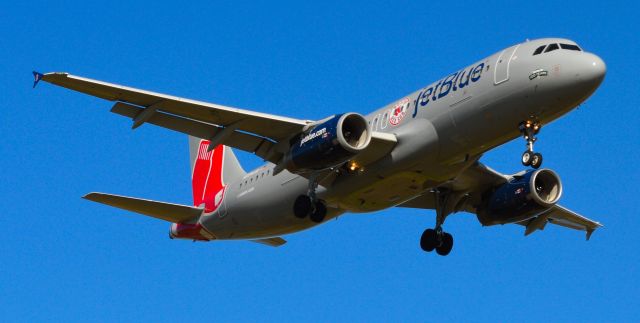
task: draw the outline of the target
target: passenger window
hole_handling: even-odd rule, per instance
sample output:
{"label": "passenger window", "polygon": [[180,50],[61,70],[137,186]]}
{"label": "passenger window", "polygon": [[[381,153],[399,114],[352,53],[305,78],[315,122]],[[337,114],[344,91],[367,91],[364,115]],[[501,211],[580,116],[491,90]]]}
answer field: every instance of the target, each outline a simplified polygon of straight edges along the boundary
{"label": "passenger window", "polygon": [[559,49],[559,48],[558,44],[553,43],[555,44],[550,44],[545,51],[545,53],[555,50]]}
{"label": "passenger window", "polygon": [[538,47],[534,52],[533,54],[534,56],[542,53],[544,49],[547,46],[545,45]]}
{"label": "passenger window", "polygon": [[577,45],[569,44],[560,44],[560,47],[563,49],[578,51],[582,51],[581,50]]}

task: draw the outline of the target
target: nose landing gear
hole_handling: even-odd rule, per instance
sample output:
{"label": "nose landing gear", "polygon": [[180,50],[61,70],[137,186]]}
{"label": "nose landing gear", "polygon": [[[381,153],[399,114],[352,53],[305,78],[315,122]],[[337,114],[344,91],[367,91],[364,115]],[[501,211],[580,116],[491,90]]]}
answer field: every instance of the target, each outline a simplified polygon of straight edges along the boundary
{"label": "nose landing gear", "polygon": [[536,136],[539,132],[541,128],[541,124],[533,121],[528,120],[519,124],[519,129],[527,143],[527,149],[522,155],[521,161],[524,166],[530,166],[535,169],[538,169],[542,164],[543,159],[541,153],[534,153],[534,144],[537,139]]}

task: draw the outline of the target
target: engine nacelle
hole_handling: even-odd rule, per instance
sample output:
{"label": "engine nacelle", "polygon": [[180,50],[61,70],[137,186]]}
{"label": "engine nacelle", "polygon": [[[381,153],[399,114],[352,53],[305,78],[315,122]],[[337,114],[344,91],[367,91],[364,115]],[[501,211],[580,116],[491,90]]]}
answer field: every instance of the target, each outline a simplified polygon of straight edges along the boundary
{"label": "engine nacelle", "polygon": [[537,216],[546,211],[557,203],[562,194],[562,184],[558,175],[551,170],[547,169],[530,171],[521,176],[517,176],[509,182],[497,187],[483,196],[483,205],[477,211],[479,221],[484,225],[490,225],[512,223],[523,221]]}
{"label": "engine nacelle", "polygon": [[371,140],[371,127],[362,115],[355,113],[346,113],[341,115],[335,115],[310,128],[292,141],[290,150],[285,156],[283,167],[294,173],[299,173],[307,171],[327,169],[344,163],[368,146]]}

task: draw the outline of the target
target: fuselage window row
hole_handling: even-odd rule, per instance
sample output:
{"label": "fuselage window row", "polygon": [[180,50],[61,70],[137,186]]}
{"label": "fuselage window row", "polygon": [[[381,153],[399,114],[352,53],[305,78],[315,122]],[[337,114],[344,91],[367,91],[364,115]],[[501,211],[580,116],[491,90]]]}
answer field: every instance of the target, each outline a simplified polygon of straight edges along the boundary
{"label": "fuselage window row", "polygon": [[254,179],[257,182],[259,179],[264,178],[265,175],[269,175],[270,171],[271,170],[267,170],[262,172],[259,174],[254,175],[256,176],[252,176],[248,179],[246,179],[242,182],[240,182],[239,187],[240,188],[250,183],[253,183]]}

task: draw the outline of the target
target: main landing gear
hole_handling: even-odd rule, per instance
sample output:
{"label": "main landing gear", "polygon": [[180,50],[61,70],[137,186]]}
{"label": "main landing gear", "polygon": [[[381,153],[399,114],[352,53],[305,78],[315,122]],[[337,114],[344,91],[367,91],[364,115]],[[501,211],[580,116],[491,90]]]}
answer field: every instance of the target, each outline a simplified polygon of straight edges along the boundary
{"label": "main landing gear", "polygon": [[524,166],[530,166],[535,169],[538,169],[542,164],[543,159],[541,154],[533,152],[534,144],[537,139],[535,136],[539,132],[541,128],[541,124],[527,120],[529,121],[523,122],[519,125],[519,129],[527,143],[527,149],[522,155],[521,161]]}
{"label": "main landing gear", "polygon": [[313,175],[309,180],[308,195],[299,195],[296,199],[293,206],[294,215],[301,219],[309,216],[310,220],[317,223],[321,223],[325,218],[327,213],[327,209],[325,203],[321,200],[317,199],[316,195],[316,191],[318,184],[317,178]]}
{"label": "main landing gear", "polygon": [[440,189],[434,189],[433,192],[435,199],[436,221],[436,225],[434,229],[426,229],[421,237],[420,244],[421,247],[424,251],[429,252],[436,250],[437,254],[444,256],[448,255],[452,249],[453,245],[453,238],[451,234],[443,231],[442,226],[447,216],[451,211],[448,206],[451,205],[450,200],[451,194]]}

